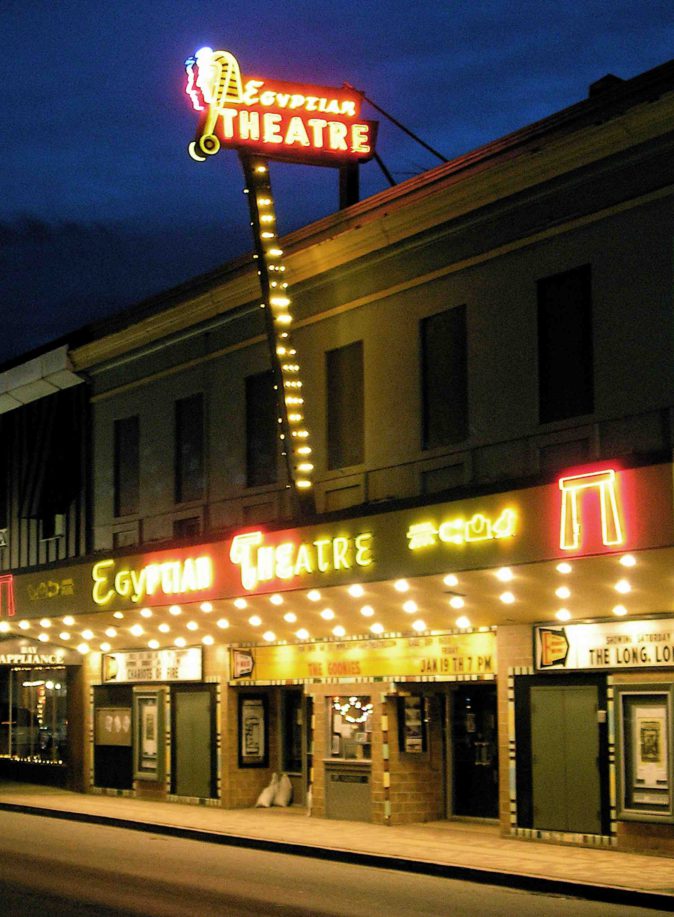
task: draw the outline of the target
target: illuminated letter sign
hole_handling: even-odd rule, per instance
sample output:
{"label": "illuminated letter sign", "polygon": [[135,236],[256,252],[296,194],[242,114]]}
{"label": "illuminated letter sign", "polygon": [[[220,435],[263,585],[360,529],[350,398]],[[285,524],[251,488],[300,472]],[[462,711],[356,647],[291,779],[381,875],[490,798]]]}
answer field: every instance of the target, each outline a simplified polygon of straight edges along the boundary
{"label": "illuminated letter sign", "polygon": [[360,118],[361,96],[353,90],[320,87],[242,76],[238,61],[230,52],[203,48],[185,62],[187,77],[186,92],[201,118],[196,140],[189,147],[190,155],[199,162],[218,152],[221,146],[236,148],[277,160],[311,162],[324,165],[339,165],[347,161],[366,161],[374,155],[377,123]]}
{"label": "illuminated letter sign", "polygon": [[513,509],[504,509],[497,518],[491,518],[482,513],[476,513],[468,519],[462,516],[443,521],[439,526],[432,522],[423,522],[410,525],[407,534],[409,550],[414,550],[434,546],[439,543],[458,545],[513,537],[516,532],[517,516]]}
{"label": "illuminated letter sign", "polygon": [[256,531],[237,535],[233,538],[230,549],[230,561],[241,568],[241,580],[243,588],[252,592],[259,584],[277,579],[288,580],[307,574],[346,571],[355,566],[366,567],[373,563],[371,550],[372,534],[368,532],[352,537],[340,536],[299,543],[289,541],[274,545],[265,544],[263,532]]}
{"label": "illuminated letter sign", "polygon": [[580,502],[584,493],[591,489],[597,489],[599,498],[602,543],[606,547],[623,544],[624,539],[618,506],[616,474],[613,469],[604,470],[561,478],[558,483],[562,494],[560,534],[560,547],[564,550],[579,550],[581,543],[582,526],[580,520]]}
{"label": "illuminated letter sign", "polygon": [[98,605],[106,605],[116,596],[137,603],[147,597],[161,596],[170,597],[208,590],[213,584],[213,564],[210,556],[206,555],[197,558],[188,557],[183,560],[171,560],[147,564],[139,569],[129,568],[115,569],[115,561],[111,559],[102,560],[93,565],[92,572],[92,599]]}

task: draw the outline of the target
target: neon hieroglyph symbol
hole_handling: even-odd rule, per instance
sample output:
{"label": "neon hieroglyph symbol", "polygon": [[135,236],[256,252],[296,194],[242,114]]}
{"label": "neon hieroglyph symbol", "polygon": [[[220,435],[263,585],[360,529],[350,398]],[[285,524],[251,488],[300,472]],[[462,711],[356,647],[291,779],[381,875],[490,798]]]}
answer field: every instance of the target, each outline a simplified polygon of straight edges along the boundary
{"label": "neon hieroglyph symbol", "polygon": [[221,143],[214,132],[217,121],[222,115],[227,103],[241,103],[245,100],[239,63],[230,52],[211,49],[205,46],[185,61],[187,76],[186,94],[190,97],[194,109],[198,111],[208,110],[198,143],[192,142],[189,147],[189,153],[195,160],[202,161],[206,158],[200,154],[212,155],[218,152]]}
{"label": "neon hieroglyph symbol", "polygon": [[581,543],[582,526],[580,521],[581,509],[580,503],[584,492],[595,488],[599,493],[599,500],[602,540],[603,545],[608,547],[624,543],[625,537],[621,523],[618,501],[616,472],[612,469],[559,478],[558,484],[562,494],[560,533],[560,547],[564,550],[579,550]]}

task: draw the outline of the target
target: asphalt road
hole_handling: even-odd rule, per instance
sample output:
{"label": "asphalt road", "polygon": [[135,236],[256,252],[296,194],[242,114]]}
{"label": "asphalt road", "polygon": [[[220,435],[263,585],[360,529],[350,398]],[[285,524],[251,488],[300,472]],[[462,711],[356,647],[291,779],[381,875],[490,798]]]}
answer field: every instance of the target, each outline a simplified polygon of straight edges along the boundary
{"label": "asphalt road", "polygon": [[147,917],[242,917],[266,915],[284,917],[414,917],[444,915],[455,917],[612,917],[648,917],[664,912],[529,893],[479,884],[217,845],[120,829],[0,811],[0,914],[4,917],[112,917],[135,914]]}

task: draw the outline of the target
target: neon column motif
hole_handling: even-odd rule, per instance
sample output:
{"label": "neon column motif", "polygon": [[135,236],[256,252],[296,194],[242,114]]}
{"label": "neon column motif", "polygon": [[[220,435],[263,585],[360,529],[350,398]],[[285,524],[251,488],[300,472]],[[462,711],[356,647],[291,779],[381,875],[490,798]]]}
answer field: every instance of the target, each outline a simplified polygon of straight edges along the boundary
{"label": "neon column motif", "polygon": [[15,616],[15,604],[13,584],[13,574],[0,575],[0,615],[5,611],[7,617],[11,617]]}
{"label": "neon column motif", "polygon": [[560,533],[560,547],[564,550],[578,550],[581,544],[582,526],[580,520],[580,508],[579,503],[584,491],[595,487],[599,492],[602,540],[604,546],[620,545],[624,542],[625,537],[622,529],[618,504],[616,473],[612,469],[559,478],[558,484],[562,494]]}

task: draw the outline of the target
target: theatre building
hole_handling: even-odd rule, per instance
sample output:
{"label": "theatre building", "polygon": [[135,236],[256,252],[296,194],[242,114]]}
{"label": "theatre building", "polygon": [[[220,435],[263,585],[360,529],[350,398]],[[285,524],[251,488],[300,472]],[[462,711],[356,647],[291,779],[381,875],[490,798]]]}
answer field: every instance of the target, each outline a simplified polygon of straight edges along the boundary
{"label": "theatre building", "polygon": [[[605,77],[577,105],[334,214],[281,240],[284,266],[281,309],[292,300],[293,339],[276,368],[260,303],[258,263],[247,257],[70,339],[67,357],[83,396],[91,472],[85,542],[49,558],[4,549],[0,675],[15,744],[21,737],[12,697],[29,682],[66,684],[21,663],[45,647],[64,655],[70,714],[64,760],[71,784],[86,792],[118,793],[228,807],[252,807],[275,773],[289,774],[295,804],[318,816],[391,824],[457,818],[489,820],[508,836],[674,853],[674,515],[672,445],[674,318],[672,155],[674,144],[674,64],[629,80]],[[303,420],[288,436],[302,448],[303,487],[278,435],[279,390],[289,412]],[[44,712],[39,723],[44,742],[58,742]]]}

